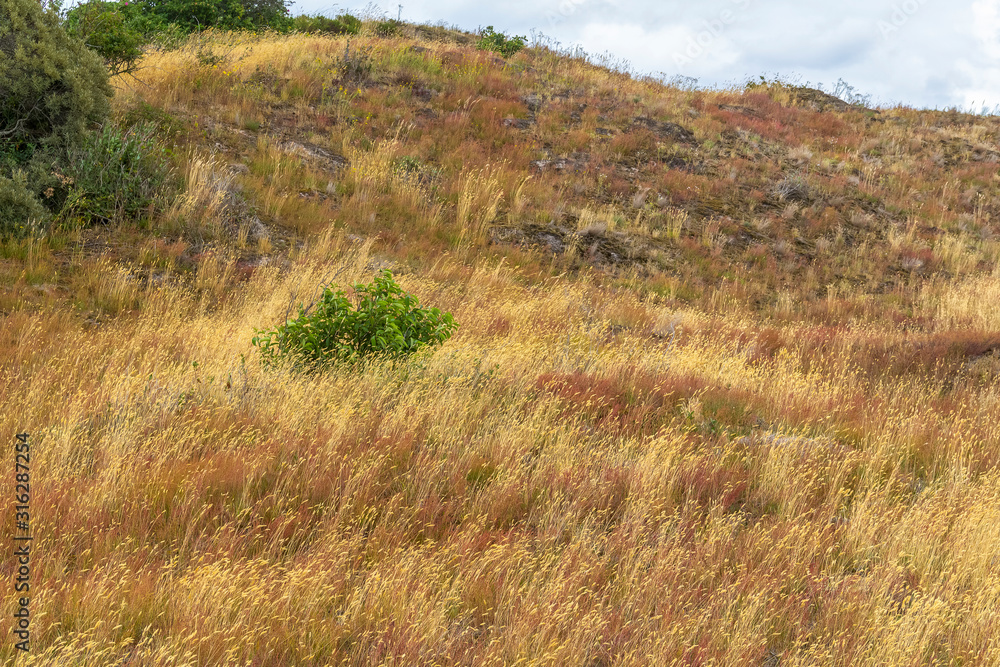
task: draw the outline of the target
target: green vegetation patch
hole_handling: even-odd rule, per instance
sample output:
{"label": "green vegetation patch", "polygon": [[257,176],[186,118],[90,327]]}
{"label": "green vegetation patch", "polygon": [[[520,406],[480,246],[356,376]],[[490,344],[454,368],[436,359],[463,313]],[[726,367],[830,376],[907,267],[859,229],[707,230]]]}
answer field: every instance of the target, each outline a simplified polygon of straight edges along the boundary
{"label": "green vegetation patch", "polygon": [[482,32],[477,47],[482,50],[488,50],[497,53],[505,58],[509,58],[525,47],[526,41],[526,36],[509,36],[504,33],[495,32],[493,26],[487,26]]}
{"label": "green vegetation patch", "polygon": [[294,31],[306,33],[313,33],[357,35],[360,31],[362,24],[360,20],[352,15],[345,13],[333,19],[320,15],[307,16],[303,15],[293,18],[292,27]]}
{"label": "green vegetation patch", "polygon": [[399,357],[414,353],[426,346],[444,343],[458,327],[450,313],[442,313],[439,309],[420,307],[416,297],[404,292],[394,281],[391,272],[385,270],[370,284],[358,284],[353,287],[359,301],[355,309],[344,292],[326,287],[312,311],[301,306],[298,317],[270,331],[258,331],[252,341],[260,350],[266,365],[288,358],[310,369],[316,369],[335,362],[355,362],[372,357]]}

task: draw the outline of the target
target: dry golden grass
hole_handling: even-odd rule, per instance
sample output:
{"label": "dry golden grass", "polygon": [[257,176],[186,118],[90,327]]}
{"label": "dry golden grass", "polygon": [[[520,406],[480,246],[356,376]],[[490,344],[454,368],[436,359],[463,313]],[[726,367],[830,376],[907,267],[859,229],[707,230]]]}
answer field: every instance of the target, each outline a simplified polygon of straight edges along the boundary
{"label": "dry golden grass", "polygon": [[[89,331],[61,312],[11,316],[4,322],[6,399],[0,422],[9,433],[29,425],[34,443],[35,640],[42,648],[27,664],[107,664],[131,656],[134,664],[472,664],[553,663],[689,664],[707,656],[727,664],[754,662],[772,648],[791,664],[910,664],[944,656],[987,664],[995,660],[997,516],[999,480],[995,471],[1000,414],[995,387],[971,388],[941,404],[939,389],[909,377],[872,383],[853,370],[849,349],[830,351],[829,368],[808,371],[792,352],[755,364],[747,347],[718,338],[702,313],[673,312],[673,331],[691,331],[680,346],[642,331],[665,317],[662,309],[584,284],[525,290],[503,266],[468,268],[446,261],[420,279],[403,277],[403,287],[456,314],[463,332],[416,365],[304,377],[260,370],[248,342],[253,329],[280,318],[291,295],[309,293],[335,262],[345,283],[365,277],[367,256],[333,239],[319,264],[305,257],[288,275],[262,270],[226,304],[210,313],[185,289],[163,288],[147,294],[139,316]],[[739,405],[772,426],[735,437],[715,421]],[[609,337],[608,320],[628,315],[637,326]],[[108,298],[124,299],[121,279],[113,279]]]}
{"label": "dry golden grass", "polygon": [[[858,138],[844,128],[866,128],[863,114],[801,111],[788,93],[689,92],[631,79],[542,49],[517,56],[534,74],[499,68],[486,55],[448,44],[358,37],[349,47],[373,59],[376,79],[347,90],[336,76],[346,39],[215,35],[179,51],[150,54],[146,101],[184,121],[178,160],[186,191],[144,238],[94,254],[92,236],[3,245],[4,273],[17,296],[0,321],[0,433],[32,433],[32,654],[16,658],[23,665],[777,665],[1000,664],[1000,391],[999,283],[988,177],[970,162],[952,180],[938,179],[923,142],[891,124]],[[250,340],[330,280],[344,287],[395,264],[402,287],[454,316],[461,328],[446,344],[401,364],[378,363],[309,376],[262,368]],[[613,153],[636,149],[594,137],[590,163],[578,172],[530,171],[546,127],[575,112],[591,127],[628,127],[636,116],[676,119],[695,128],[698,146],[670,145],[713,161],[714,172],[612,164]],[[575,258],[487,244],[493,224],[562,225],[565,212],[573,234],[612,243],[622,235],[645,239],[664,261],[588,267],[586,247]],[[539,135],[521,135],[501,122],[544,74],[567,92],[536,118]],[[255,208],[272,234],[257,241],[217,223],[224,198],[238,195]],[[816,165],[802,198],[787,201],[764,191],[791,177],[760,156],[786,146],[790,165]],[[995,128],[973,125],[947,131],[976,149]],[[781,121],[771,125],[719,105],[746,104]],[[9,638],[16,595],[7,587],[0,632]],[[906,216],[889,208],[915,192],[926,206]],[[197,64],[198,48],[226,54],[219,68]],[[62,291],[39,302],[32,291],[49,279]],[[239,133],[248,118],[270,125],[250,139]],[[317,149],[345,156],[347,166],[324,165]],[[308,143],[320,159],[288,150],[291,140]],[[0,493],[13,495],[13,477],[0,476]],[[6,641],[0,659],[13,665],[16,653]],[[917,119],[927,111],[884,111]],[[877,150],[882,168],[860,157]],[[122,91],[119,110],[135,103]]]}

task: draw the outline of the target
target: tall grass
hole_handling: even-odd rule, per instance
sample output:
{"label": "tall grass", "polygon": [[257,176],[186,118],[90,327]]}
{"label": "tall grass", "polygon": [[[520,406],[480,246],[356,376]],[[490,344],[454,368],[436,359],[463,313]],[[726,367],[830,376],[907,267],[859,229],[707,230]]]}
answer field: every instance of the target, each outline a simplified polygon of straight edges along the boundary
{"label": "tall grass", "polygon": [[[350,102],[329,102],[323,90],[346,43],[343,38],[208,35],[178,51],[149,53],[147,102],[179,117],[185,192],[131,251],[98,230],[71,240],[67,253],[41,243],[5,245],[5,314],[0,321],[0,431],[32,433],[32,654],[15,658],[26,665],[512,665],[835,665],[992,664],[1000,662],[1000,594],[995,562],[1000,542],[1000,413],[997,314],[996,239],[977,188],[992,197],[987,172],[969,161],[944,184],[937,162],[950,159],[917,110],[886,110],[920,135],[850,112],[822,114],[795,106],[788,92],[688,91],[637,80],[541,49],[527,49],[502,67],[455,43],[424,42],[421,52],[362,33],[350,48],[371,48],[374,81],[356,83]],[[423,303],[452,313],[461,328],[445,345],[410,359],[302,375],[289,367],[264,369],[250,342],[255,330],[274,327],[323,286],[362,283],[386,264],[400,265],[399,283]],[[651,128],[618,143],[594,131],[586,156],[545,155],[546,128],[588,123],[627,134],[638,116],[692,127],[698,145],[653,138]],[[583,234],[606,243],[637,238],[659,259],[604,267],[529,249],[531,235]],[[27,264],[69,268],[72,293],[35,305]],[[226,227],[240,188],[271,234],[255,246]],[[502,124],[507,113],[536,91],[559,95],[539,105],[532,130]],[[989,133],[943,124],[939,135],[971,152]],[[523,247],[488,245],[497,221],[521,228]],[[336,167],[286,149],[291,138],[344,158]],[[804,163],[812,166],[792,202],[772,193]],[[274,123],[261,138],[231,124],[237,113]],[[10,637],[16,593],[7,588],[0,631]],[[226,56],[221,70],[198,62],[197,48]],[[925,205],[899,211],[913,188]],[[0,659],[13,664],[16,650],[6,642]],[[5,475],[0,492],[13,495],[14,477]],[[225,163],[247,163],[239,176]]]}
{"label": "tall grass", "polygon": [[[519,286],[517,272],[485,264],[460,278],[461,266],[447,260],[421,278],[404,278],[404,287],[454,313],[464,327],[454,339],[417,364],[307,377],[262,370],[248,343],[254,328],[279,320],[292,296],[309,292],[334,266],[345,283],[365,276],[367,256],[341,239],[323,263],[304,261],[288,274],[262,271],[219,308],[206,312],[187,290],[166,287],[149,294],[139,315],[92,331],[57,314],[10,317],[3,323],[8,400],[0,417],[5,429],[33,431],[39,588],[34,610],[40,650],[33,664],[96,664],[133,655],[138,663],[303,664],[369,660],[404,663],[415,654],[449,664],[612,661],[670,664],[711,658],[735,665],[778,651],[794,664],[905,663],[935,658],[995,659],[992,560],[1000,535],[994,528],[999,406],[992,388],[971,386],[942,400],[940,389],[908,374],[872,382],[858,373],[855,342],[830,349],[830,366],[812,369],[790,351],[763,362],[734,337],[727,342],[701,313],[675,313],[680,344],[649,335],[663,314],[604,288],[583,285],[536,291]],[[606,325],[627,311],[637,326],[609,339]],[[735,320],[727,330],[753,336],[753,323]],[[106,297],[121,300],[122,282]]]}

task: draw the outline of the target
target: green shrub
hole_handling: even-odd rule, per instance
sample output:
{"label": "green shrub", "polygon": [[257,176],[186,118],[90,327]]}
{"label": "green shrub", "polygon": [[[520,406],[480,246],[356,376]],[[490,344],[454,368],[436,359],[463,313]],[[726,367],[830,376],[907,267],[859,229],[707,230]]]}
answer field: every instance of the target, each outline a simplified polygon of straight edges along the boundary
{"label": "green shrub", "polygon": [[397,357],[411,354],[426,346],[443,343],[458,328],[452,316],[437,309],[420,307],[417,298],[403,292],[393,279],[390,271],[383,271],[371,284],[354,286],[358,302],[356,310],[343,292],[326,287],[312,311],[300,307],[298,317],[270,331],[258,331],[252,341],[260,350],[266,365],[287,358],[308,369],[316,369],[335,362],[355,362],[372,357]]}
{"label": "green shrub", "polygon": [[287,7],[293,3],[289,0],[245,0],[242,2],[244,9],[243,19],[246,26],[255,29],[269,29],[281,31],[291,30],[291,18]]}
{"label": "green shrub", "polygon": [[51,216],[27,187],[25,172],[19,170],[13,173],[13,178],[6,178],[0,174],[0,234],[21,236],[46,226]]}
{"label": "green shrub", "polygon": [[517,36],[509,37],[504,33],[499,33],[495,32],[492,26],[488,26],[481,33],[477,47],[482,50],[487,50],[495,52],[507,59],[522,49],[526,43],[526,37],[522,36]]}
{"label": "green shrub", "polygon": [[272,29],[282,31],[291,27],[286,0],[193,0],[136,0],[136,6],[144,13],[154,18],[164,26],[175,26],[183,31],[191,32],[212,28],[223,30],[241,30]]}
{"label": "green shrub", "polygon": [[146,34],[155,31],[157,23],[127,0],[120,2],[110,2],[102,0],[92,0],[75,6],[68,11],[63,25],[69,34],[82,40],[102,57],[111,76],[135,72],[138,68],[138,62],[142,55],[142,48],[146,41]]}
{"label": "green shrub", "polygon": [[80,148],[73,153],[66,173],[72,184],[62,210],[62,218],[84,224],[99,222],[108,223],[139,219],[143,213],[155,210],[168,183],[169,171],[169,160],[165,150],[157,142],[157,127],[151,123],[138,125],[123,131],[108,122],[100,131],[91,134]]}
{"label": "green shrub", "polygon": [[80,146],[90,126],[103,122],[109,115],[112,90],[108,82],[108,73],[100,57],[85,47],[82,41],[70,37],[63,28],[55,11],[44,11],[37,0],[0,0],[0,152],[26,163],[39,150]]}
{"label": "green shrub", "polygon": [[394,36],[398,34],[403,24],[400,20],[393,19],[380,21],[375,24],[374,31],[377,36],[385,38]]}
{"label": "green shrub", "polygon": [[339,21],[343,27],[343,33],[346,34],[357,35],[360,31],[362,24],[361,20],[349,14],[345,13],[337,16],[335,21]]}
{"label": "green shrub", "polygon": [[298,32],[309,33],[343,34],[356,35],[360,32],[362,23],[359,19],[349,14],[342,14],[333,19],[320,15],[308,16],[302,15],[295,18],[292,23],[292,29]]}
{"label": "green shrub", "polygon": [[148,124],[154,126],[161,137],[169,141],[175,139],[184,129],[183,123],[176,117],[158,106],[153,105],[139,98],[121,112],[118,122],[120,127],[130,127],[143,124]]}

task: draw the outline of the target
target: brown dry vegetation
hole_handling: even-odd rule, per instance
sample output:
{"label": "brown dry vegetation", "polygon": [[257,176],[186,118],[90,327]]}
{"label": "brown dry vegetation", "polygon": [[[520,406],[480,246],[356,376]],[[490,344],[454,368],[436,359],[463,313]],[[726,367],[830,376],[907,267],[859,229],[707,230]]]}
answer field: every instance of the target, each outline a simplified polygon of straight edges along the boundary
{"label": "brown dry vegetation", "polygon": [[[1000,241],[999,119],[909,109],[830,108],[785,85],[744,91],[686,91],[635,79],[536,47],[505,61],[467,46],[468,36],[412,28],[392,39],[203,35],[179,50],[147,54],[142,85],[118,89],[118,118],[159,122],[186,189],[148,229],[103,228],[3,244],[0,263],[1,432],[30,431],[33,445],[33,652],[23,665],[735,665],[1000,664]],[[388,265],[423,303],[452,312],[462,328],[447,344],[413,362],[306,376],[262,369],[249,339],[331,278],[347,286]],[[9,638],[15,594],[6,588],[0,634]],[[0,480],[4,498],[14,493],[10,474]]]}

